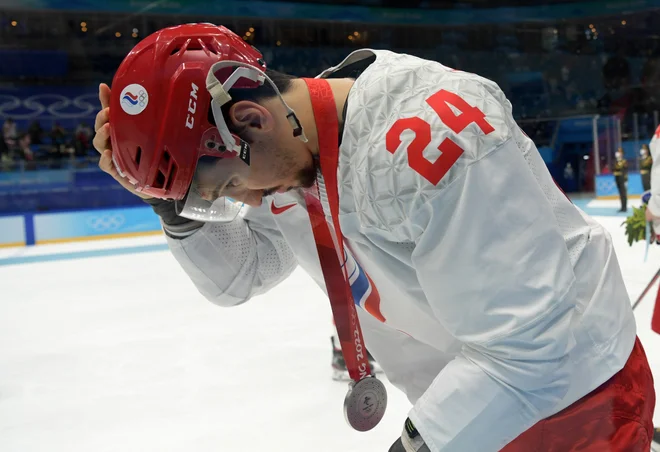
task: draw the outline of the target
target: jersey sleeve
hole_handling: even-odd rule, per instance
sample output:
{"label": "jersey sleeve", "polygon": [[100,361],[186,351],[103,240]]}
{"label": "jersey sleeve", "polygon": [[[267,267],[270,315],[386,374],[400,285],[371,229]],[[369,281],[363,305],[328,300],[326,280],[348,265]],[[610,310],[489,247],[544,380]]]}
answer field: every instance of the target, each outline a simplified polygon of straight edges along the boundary
{"label": "jersey sleeve", "polygon": [[648,207],[655,216],[660,216],[660,125],[649,145],[653,162],[651,170],[651,196]]}
{"label": "jersey sleeve", "polygon": [[167,237],[168,244],[173,255],[199,291],[203,295],[210,301],[221,306],[232,306],[240,304],[254,296],[265,292],[287,278],[297,265],[293,252],[275,223],[265,202],[260,208],[247,208],[246,214],[229,223],[207,223],[188,237],[181,239]]}

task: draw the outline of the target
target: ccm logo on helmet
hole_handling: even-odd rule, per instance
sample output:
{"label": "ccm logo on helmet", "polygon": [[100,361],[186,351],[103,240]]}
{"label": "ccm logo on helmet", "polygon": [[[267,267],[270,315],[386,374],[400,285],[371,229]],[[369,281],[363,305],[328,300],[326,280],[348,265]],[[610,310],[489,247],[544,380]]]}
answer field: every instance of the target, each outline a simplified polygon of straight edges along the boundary
{"label": "ccm logo on helmet", "polygon": [[191,89],[188,108],[188,114],[186,120],[186,127],[193,130],[194,124],[194,116],[193,116],[196,111],[198,86],[191,82]]}

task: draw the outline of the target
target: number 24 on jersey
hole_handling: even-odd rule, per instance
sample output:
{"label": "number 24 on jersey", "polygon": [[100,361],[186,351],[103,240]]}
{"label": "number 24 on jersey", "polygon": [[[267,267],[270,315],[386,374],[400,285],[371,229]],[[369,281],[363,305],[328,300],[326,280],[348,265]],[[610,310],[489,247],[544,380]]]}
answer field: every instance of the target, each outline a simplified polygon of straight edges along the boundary
{"label": "number 24 on jersey", "polygon": [[[423,152],[431,142],[431,125],[426,121],[418,117],[411,117],[397,120],[386,134],[386,149],[393,155],[401,143],[401,134],[407,130],[415,131],[415,137],[407,147],[408,161],[410,167],[432,184],[437,185],[464,151],[458,144],[450,138],[445,138],[438,148],[442,153],[433,163],[423,156]],[[426,102],[435,112],[444,124],[451,129],[454,133],[459,134],[470,124],[475,123],[486,136],[495,130],[485,119],[485,114],[477,107],[470,106],[466,101],[456,94],[443,89],[429,97]],[[451,108],[450,105],[461,112],[457,116]]]}

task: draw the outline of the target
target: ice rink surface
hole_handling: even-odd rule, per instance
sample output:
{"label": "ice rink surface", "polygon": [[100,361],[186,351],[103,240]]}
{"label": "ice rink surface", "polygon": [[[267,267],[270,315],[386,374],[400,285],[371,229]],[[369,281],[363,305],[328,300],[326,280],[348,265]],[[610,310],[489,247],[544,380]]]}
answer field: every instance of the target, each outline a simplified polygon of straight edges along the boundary
{"label": "ice rink surface", "polygon": [[[331,311],[326,297],[300,268],[278,287],[244,305],[230,309],[218,308],[201,297],[166,249],[162,237],[0,250],[0,451],[5,452],[148,452],[285,451],[289,452],[386,451],[399,434],[410,406],[404,395],[387,383],[390,401],[384,421],[369,433],[352,432],[343,419],[342,402],[348,385],[331,380],[330,357]],[[593,201],[586,207],[612,234],[632,303],[660,266],[660,247],[653,247],[644,263],[644,244],[628,247],[620,225],[624,217],[615,215],[616,201]],[[639,334],[650,360],[656,381],[660,383],[660,337],[649,329],[656,286],[635,310]],[[655,422],[660,425],[660,408],[656,407]]]}

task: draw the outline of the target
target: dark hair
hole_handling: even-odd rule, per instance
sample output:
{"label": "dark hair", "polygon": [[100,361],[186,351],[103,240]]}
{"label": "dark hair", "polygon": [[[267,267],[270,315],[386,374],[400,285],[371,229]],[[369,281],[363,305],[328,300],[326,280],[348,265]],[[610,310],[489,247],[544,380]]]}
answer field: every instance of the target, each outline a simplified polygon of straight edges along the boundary
{"label": "dark hair", "polygon": [[[230,132],[240,136],[242,131],[232,122],[229,116],[229,111],[234,104],[240,101],[251,101],[257,103],[261,101],[275,97],[277,95],[271,84],[265,82],[260,87],[248,89],[231,89],[229,93],[232,98],[230,102],[222,106],[222,112]],[[297,77],[269,69],[266,69],[265,74],[270,78],[281,94],[285,94],[291,89],[293,80],[297,79]],[[212,113],[209,111],[209,119],[212,120]]]}

